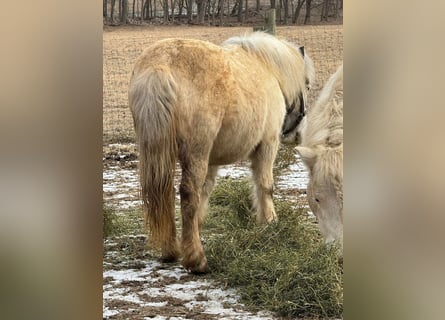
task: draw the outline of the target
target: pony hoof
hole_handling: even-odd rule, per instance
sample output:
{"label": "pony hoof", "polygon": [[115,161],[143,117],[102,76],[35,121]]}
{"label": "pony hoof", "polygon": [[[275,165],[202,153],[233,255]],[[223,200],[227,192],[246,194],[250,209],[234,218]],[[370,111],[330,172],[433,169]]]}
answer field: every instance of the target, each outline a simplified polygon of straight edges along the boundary
{"label": "pony hoof", "polygon": [[270,224],[278,221],[278,218],[276,214],[266,217],[260,217],[262,218],[257,217],[256,222],[261,225],[262,224]]}
{"label": "pony hoof", "polygon": [[201,262],[196,264],[188,263],[183,262],[183,267],[188,271],[193,274],[204,274],[208,272],[209,270],[207,260],[205,257]]}
{"label": "pony hoof", "polygon": [[164,263],[169,263],[176,262],[179,258],[181,254],[179,250],[175,249],[173,251],[169,252],[164,252],[159,260]]}
{"label": "pony hoof", "polygon": [[160,259],[161,262],[164,263],[172,263],[177,261],[178,260],[178,256],[174,255],[171,255],[167,256],[162,256]]}

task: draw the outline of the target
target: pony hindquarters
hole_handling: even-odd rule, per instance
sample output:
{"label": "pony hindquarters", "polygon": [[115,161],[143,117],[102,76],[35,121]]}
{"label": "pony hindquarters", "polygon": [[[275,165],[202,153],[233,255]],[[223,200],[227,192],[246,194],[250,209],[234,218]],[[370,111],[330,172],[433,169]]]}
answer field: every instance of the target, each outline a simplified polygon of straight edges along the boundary
{"label": "pony hindquarters", "polygon": [[141,191],[144,207],[145,226],[149,225],[151,235],[150,242],[155,248],[161,248],[163,261],[176,261],[180,255],[179,247],[176,239],[174,175],[177,155],[176,132],[176,121],[173,106],[176,99],[176,89],[177,85],[169,70],[161,68],[151,68],[139,73],[135,72],[131,79],[129,93],[129,103],[133,118],[138,143],[139,155],[139,164]]}

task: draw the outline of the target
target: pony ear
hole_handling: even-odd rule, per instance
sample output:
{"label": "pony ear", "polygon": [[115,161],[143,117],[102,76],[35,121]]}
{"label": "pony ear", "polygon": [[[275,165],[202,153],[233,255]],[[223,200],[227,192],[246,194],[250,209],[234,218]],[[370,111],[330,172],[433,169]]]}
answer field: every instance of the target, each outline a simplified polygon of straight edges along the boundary
{"label": "pony ear", "polygon": [[305,56],[305,51],[304,46],[300,46],[299,49],[303,57]]}
{"label": "pony ear", "polygon": [[309,169],[312,170],[314,163],[315,165],[316,156],[316,152],[312,149],[307,147],[297,146],[296,149],[300,156],[302,160]]}

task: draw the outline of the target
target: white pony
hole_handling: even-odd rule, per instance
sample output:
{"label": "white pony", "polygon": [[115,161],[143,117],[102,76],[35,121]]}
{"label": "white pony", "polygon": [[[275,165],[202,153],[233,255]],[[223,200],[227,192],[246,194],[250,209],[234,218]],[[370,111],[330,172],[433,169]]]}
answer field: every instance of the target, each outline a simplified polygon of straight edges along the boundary
{"label": "white pony", "polygon": [[309,172],[309,182],[307,188],[307,195],[309,206],[318,219],[320,229],[327,243],[338,242],[340,249],[340,254],[342,258],[343,246],[343,66],[340,66],[336,72],[330,78],[321,92],[314,106],[309,110],[307,115],[302,121],[299,129],[301,137],[301,145],[296,148]]}

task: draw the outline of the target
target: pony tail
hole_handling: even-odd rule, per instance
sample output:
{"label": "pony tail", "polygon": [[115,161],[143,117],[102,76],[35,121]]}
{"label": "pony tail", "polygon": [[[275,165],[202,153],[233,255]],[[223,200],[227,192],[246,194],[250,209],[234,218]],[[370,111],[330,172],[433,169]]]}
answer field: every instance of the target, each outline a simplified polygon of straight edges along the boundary
{"label": "pony tail", "polygon": [[174,178],[177,155],[176,131],[174,107],[176,100],[177,85],[169,71],[158,67],[132,76],[129,93],[129,102],[133,117],[136,134],[138,142],[141,194],[144,206],[145,228],[149,224],[151,236],[150,241],[156,248],[160,247],[164,248],[166,244],[175,241],[176,233],[174,217],[175,211],[175,201]]}

